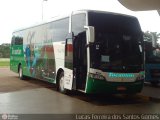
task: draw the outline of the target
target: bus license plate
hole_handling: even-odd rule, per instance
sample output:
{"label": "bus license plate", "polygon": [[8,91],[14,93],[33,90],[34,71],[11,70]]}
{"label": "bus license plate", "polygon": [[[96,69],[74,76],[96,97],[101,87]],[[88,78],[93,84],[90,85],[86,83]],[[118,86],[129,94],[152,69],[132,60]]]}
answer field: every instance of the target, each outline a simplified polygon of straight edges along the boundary
{"label": "bus license plate", "polygon": [[125,91],[126,89],[126,87],[122,86],[117,87],[117,90],[120,91]]}

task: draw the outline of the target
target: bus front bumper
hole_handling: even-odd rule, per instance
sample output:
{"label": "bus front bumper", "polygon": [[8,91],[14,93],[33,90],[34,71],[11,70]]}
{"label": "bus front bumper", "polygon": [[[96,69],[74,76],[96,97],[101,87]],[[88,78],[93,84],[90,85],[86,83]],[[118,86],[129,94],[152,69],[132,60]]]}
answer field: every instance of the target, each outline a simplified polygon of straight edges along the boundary
{"label": "bus front bumper", "polygon": [[87,83],[86,92],[86,93],[91,94],[98,94],[96,93],[100,94],[98,93],[107,94],[135,94],[141,92],[141,91],[143,87],[144,80],[141,80],[133,82],[108,82],[105,80],[99,80],[91,78],[89,78]]}

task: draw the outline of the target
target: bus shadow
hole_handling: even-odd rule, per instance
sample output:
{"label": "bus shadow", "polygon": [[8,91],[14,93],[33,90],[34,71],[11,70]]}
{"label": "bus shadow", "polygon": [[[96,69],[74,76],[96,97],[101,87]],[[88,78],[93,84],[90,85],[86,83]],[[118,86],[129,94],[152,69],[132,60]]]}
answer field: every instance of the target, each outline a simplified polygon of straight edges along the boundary
{"label": "bus shadow", "polygon": [[[99,106],[111,105],[115,105],[132,104],[138,104],[147,102],[149,101],[145,99],[138,95],[109,95],[99,94],[91,95],[76,91],[72,91],[67,94],[67,96],[75,98],[89,103],[92,104]],[[24,80],[30,84],[32,84],[38,87],[34,87],[36,88],[45,88],[55,91],[57,91],[56,85],[54,84],[49,83],[45,81],[38,80],[38,79],[29,78],[26,80]]]}
{"label": "bus shadow", "polygon": [[54,90],[55,89],[56,91],[56,87],[54,87],[54,84],[51,84],[40,80],[32,79],[28,78],[24,80],[19,80],[19,77],[17,76],[8,76],[6,77],[8,78],[4,77],[5,78],[1,77],[0,92],[1,93],[15,92],[18,91],[28,90],[40,88],[46,88]]}
{"label": "bus shadow", "polygon": [[27,77],[24,81],[30,85],[33,86],[33,90],[35,88],[47,88],[52,90],[56,90],[56,85],[54,84],[52,84],[46,81],[33,78],[31,78]]}
{"label": "bus shadow", "polygon": [[113,105],[117,105],[132,104],[138,104],[145,103],[149,102],[149,100],[139,95],[106,95],[102,94],[94,95],[89,95],[78,92],[76,92],[72,95],[71,96],[80,100],[82,100],[98,106]]}

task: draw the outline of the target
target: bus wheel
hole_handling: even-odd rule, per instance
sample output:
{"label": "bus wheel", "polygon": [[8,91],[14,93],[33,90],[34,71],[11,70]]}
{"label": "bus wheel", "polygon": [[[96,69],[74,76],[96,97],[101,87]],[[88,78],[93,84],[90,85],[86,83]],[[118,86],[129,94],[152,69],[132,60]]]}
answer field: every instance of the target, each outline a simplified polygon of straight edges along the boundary
{"label": "bus wheel", "polygon": [[67,91],[64,87],[64,72],[61,72],[59,76],[58,83],[58,90],[62,93],[66,94],[67,92]]}
{"label": "bus wheel", "polygon": [[22,80],[24,80],[23,69],[22,71],[22,66],[20,64],[19,69],[19,78]]}

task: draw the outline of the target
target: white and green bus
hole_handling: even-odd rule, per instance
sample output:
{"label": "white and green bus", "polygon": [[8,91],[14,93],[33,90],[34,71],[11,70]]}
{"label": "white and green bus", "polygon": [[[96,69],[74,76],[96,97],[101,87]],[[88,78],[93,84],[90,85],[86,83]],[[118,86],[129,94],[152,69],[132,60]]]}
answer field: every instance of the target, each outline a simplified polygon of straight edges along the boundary
{"label": "white and green bus", "polygon": [[143,35],[137,18],[132,16],[114,13],[98,11],[88,10],[81,10],[70,13],[71,15],[59,18],[54,18],[54,20],[19,30],[13,32],[10,54],[10,69],[15,72],[19,73],[20,79],[24,79],[27,76],[46,81],[56,84],[59,91],[65,93],[70,90],[75,90],[90,94],[95,93],[118,94],[134,94],[142,91],[144,79],[144,62],[143,39]]}

